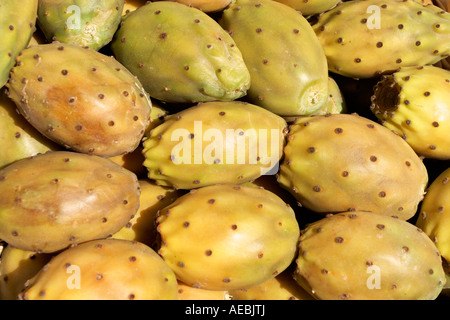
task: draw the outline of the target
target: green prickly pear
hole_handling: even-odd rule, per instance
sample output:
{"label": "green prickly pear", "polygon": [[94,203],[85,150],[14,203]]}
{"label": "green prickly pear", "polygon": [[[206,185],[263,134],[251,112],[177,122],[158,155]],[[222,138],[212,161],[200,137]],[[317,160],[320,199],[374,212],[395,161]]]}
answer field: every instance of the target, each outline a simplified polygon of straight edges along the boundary
{"label": "green prickly pear", "polygon": [[26,300],[176,300],[178,284],[174,273],[154,250],[144,244],[134,241],[115,239],[102,239],[89,241],[67,249],[56,255],[31,279],[26,284],[24,290],[19,294],[19,299]]}
{"label": "green prickly pear", "polygon": [[214,184],[241,184],[255,179],[266,174],[271,174],[273,170],[278,169],[278,163],[281,157],[287,125],[284,119],[256,105],[237,101],[215,101],[202,103],[166,117],[165,121],[151,131],[150,137],[143,142],[145,159],[144,165],[148,170],[148,177],[163,186],[170,186],[180,189],[191,189]]}
{"label": "green prickly pear", "polygon": [[319,299],[328,300],[431,300],[438,297],[446,281],[441,257],[437,248],[426,234],[411,223],[391,217],[395,212],[372,213],[359,211],[331,215],[307,226],[300,238],[299,251],[295,276],[299,284]]}
{"label": "green prickly pear", "polygon": [[0,155],[0,169],[16,161],[32,156],[49,151],[55,151],[62,148],[45,137],[26,121],[23,116],[16,111],[16,106],[12,100],[8,98],[4,90],[0,90],[0,144],[2,151]]}
{"label": "green prickly pear", "polygon": [[4,86],[8,80],[11,70],[15,63],[15,59],[20,52],[27,47],[35,30],[36,19],[37,19],[38,0],[25,0],[21,1],[13,0],[1,0],[0,3],[0,88]]}
{"label": "green prickly pear", "polygon": [[350,210],[381,211],[394,215],[403,220],[407,220],[416,214],[419,202],[423,199],[425,188],[428,182],[428,172],[422,160],[402,138],[380,124],[369,119],[353,114],[331,114],[327,116],[299,117],[290,127],[278,181],[295,196],[303,206],[313,211],[323,213],[332,213]]}
{"label": "green prickly pear", "polygon": [[138,77],[150,96],[163,101],[187,103],[220,100],[234,100],[244,96],[250,85],[250,76],[240,51],[228,33],[220,27],[218,23],[205,13],[199,10],[180,3],[168,1],[148,2],[129,14],[124,19],[111,44],[111,48],[116,58]]}
{"label": "green prickly pear", "polygon": [[33,46],[24,50],[12,72],[10,80],[7,85],[11,99],[15,102],[19,110],[32,125],[45,136],[61,145],[74,151],[109,157],[115,156],[130,152],[137,148],[150,122],[151,101],[139,82],[128,70],[113,58],[104,55],[94,50],[75,45],[54,43]]}
{"label": "green prickly pear", "polygon": [[318,21],[313,26],[327,57],[328,67],[331,72],[354,78],[369,78],[376,77],[384,73],[390,73],[401,67],[433,64],[447,57],[450,53],[450,14],[433,5],[426,6],[414,0],[395,0],[387,2],[383,0],[357,0],[343,2],[320,16]]}
{"label": "green prickly pear", "polygon": [[384,76],[375,86],[371,110],[384,126],[396,132],[420,155],[424,157],[444,160],[450,158],[450,71],[433,66],[425,66],[421,67],[404,67],[390,75]]}
{"label": "green prickly pear", "polygon": [[420,213],[415,224],[420,228],[432,239],[442,255],[444,259],[448,262],[450,261],[450,234],[449,230],[450,224],[450,167],[443,171],[431,184],[428,188],[424,199],[421,205]]}
{"label": "green prickly pear", "polygon": [[109,43],[112,39],[121,22],[124,5],[125,0],[39,0],[38,17],[37,23],[49,42],[55,41],[89,47],[94,50],[99,50]]}
{"label": "green prickly pear", "polygon": [[0,274],[0,300],[16,300],[23,289],[26,282],[28,280],[37,274],[42,267],[52,258],[53,254],[39,253],[16,248],[11,245],[7,245],[1,253]]}
{"label": "green prickly pear", "polygon": [[296,253],[299,234],[299,226],[292,208],[274,194],[264,189],[234,185],[217,185],[196,189],[180,197],[171,205],[161,210],[157,222],[157,229],[161,237],[161,245],[158,252],[174,271],[180,281],[195,287],[210,290],[232,290],[246,288],[257,285],[274,277],[285,270],[291,264]]}
{"label": "green prickly pear", "polygon": [[106,237],[122,229],[137,211],[139,206],[139,184],[134,174],[108,159],[97,156],[65,151],[52,151],[14,162],[0,171],[0,238],[12,245],[23,250],[51,253],[88,240]]}
{"label": "green prickly pear", "polygon": [[337,5],[341,0],[274,0],[281,3],[282,3],[291,7],[298,11],[300,11],[302,15],[307,16],[315,15],[320,14],[331,9]]}
{"label": "green prickly pear", "polygon": [[278,2],[269,0],[236,0],[224,12],[220,22],[224,29],[228,30],[241,51],[251,76],[251,84],[247,97],[249,101],[282,116],[309,115],[316,111],[326,103],[328,95],[328,74],[326,58],[318,40],[309,22],[293,8]]}

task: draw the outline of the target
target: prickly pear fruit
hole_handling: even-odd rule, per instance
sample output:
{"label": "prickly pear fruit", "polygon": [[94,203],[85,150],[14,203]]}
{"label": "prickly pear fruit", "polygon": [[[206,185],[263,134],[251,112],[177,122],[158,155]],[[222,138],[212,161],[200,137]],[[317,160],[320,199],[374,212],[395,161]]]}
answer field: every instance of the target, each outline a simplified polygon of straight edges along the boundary
{"label": "prickly pear fruit", "polygon": [[[447,12],[450,12],[450,1],[448,0],[433,0],[433,4],[437,6],[443,10]],[[435,65],[445,69],[448,70],[450,70],[450,56],[446,58],[441,60],[436,64]]]}
{"label": "prickly pear fruit", "polygon": [[320,16],[318,21],[313,26],[327,57],[328,67],[331,72],[354,78],[369,78],[376,77],[384,73],[391,73],[400,67],[413,66],[421,66],[436,63],[450,54],[450,14],[433,5],[425,6],[414,0],[395,0],[387,2],[383,0],[357,0],[343,2]]}
{"label": "prickly pear fruit", "polygon": [[180,197],[171,205],[161,210],[157,220],[158,230],[161,237],[161,245],[158,252],[175,272],[179,280],[194,287],[210,290],[231,290],[245,288],[259,284],[272,278],[286,269],[292,262],[297,250],[297,242],[299,235],[299,227],[292,208],[274,194],[264,189],[234,185],[218,185],[200,188]]}
{"label": "prickly pear fruit", "polygon": [[264,282],[259,285],[244,289],[234,290],[229,291],[229,295],[231,296],[231,300],[314,300],[313,296],[300,286],[298,285],[293,276],[292,268],[290,267],[280,274],[273,278]]}
{"label": "prickly pear fruit", "polygon": [[39,0],[38,17],[37,23],[49,42],[56,41],[63,43],[68,43],[78,45],[83,47],[87,46],[94,50],[99,50],[111,41],[121,21],[124,4],[125,0]]}
{"label": "prickly pear fruit", "polygon": [[[344,96],[337,82],[331,77],[329,77],[328,84],[328,96],[327,101],[320,109],[315,112],[311,114],[311,116],[318,115],[334,114],[345,113],[347,112],[346,102],[345,101]],[[283,117],[288,123],[296,121],[296,116]]]}
{"label": "prickly pear fruit", "polygon": [[280,167],[279,182],[292,193],[303,206],[315,212],[330,213],[350,210],[379,211],[394,215],[406,221],[415,214],[419,203],[423,198],[425,188],[428,182],[428,173],[421,159],[403,139],[385,127],[369,119],[353,114],[334,114],[326,116],[299,117],[296,123],[291,125],[284,151],[284,159]]}
{"label": "prickly pear fruit", "polygon": [[12,245],[23,250],[51,253],[84,241],[106,237],[116,232],[124,226],[138,210],[139,202],[139,185],[135,175],[110,160],[97,156],[65,151],[54,151],[17,161],[0,171],[0,238]]}
{"label": "prickly pear fruit", "polygon": [[116,58],[140,79],[144,87],[151,97],[164,101],[186,103],[219,100],[234,100],[245,95],[250,84],[250,76],[240,51],[229,34],[213,19],[205,13],[199,10],[180,3],[168,1],[150,2],[132,12],[125,17],[111,44],[111,48]]}
{"label": "prickly pear fruit", "polygon": [[7,0],[1,0],[0,3],[0,82],[0,88],[4,86],[8,80],[11,70],[15,63],[15,59],[20,52],[27,47],[35,30],[35,26],[37,17],[38,0],[25,0],[21,1]]}
{"label": "prickly pear fruit", "polygon": [[211,13],[220,11],[227,7],[231,2],[231,0],[171,0],[188,6],[196,8],[204,12]]}
{"label": "prickly pear fruit", "polygon": [[309,22],[293,8],[275,1],[267,0],[237,0],[224,10],[222,18],[220,22],[224,29],[228,30],[240,49],[251,76],[251,84],[247,97],[250,102],[261,106],[277,114],[285,116],[302,115],[307,115],[316,111],[326,103],[328,95],[328,74],[326,58],[318,40]]}
{"label": "prickly pear fruit", "polygon": [[155,183],[147,179],[142,179],[138,181],[140,187],[139,210],[134,216],[124,227],[111,236],[114,238],[141,242],[153,248],[158,245],[157,244],[156,218],[159,210],[168,206],[184,193],[178,190],[166,187],[156,185]]}
{"label": "prickly pear fruit", "polygon": [[78,46],[54,42],[54,43],[29,47],[23,51],[12,71],[10,81],[7,85],[10,96],[26,119],[46,137],[74,151],[110,157],[133,151],[139,144],[150,121],[151,101],[136,78],[124,67],[114,59],[91,49]]}
{"label": "prickly pear fruit", "polygon": [[42,267],[50,260],[53,254],[37,253],[32,251],[28,251],[16,248],[8,244],[3,250],[1,254],[0,273],[0,300],[16,300],[19,294],[23,289],[26,282],[28,280],[37,274]]}
{"label": "prickly pear fruit", "polygon": [[139,242],[115,239],[100,239],[86,242],[67,249],[52,258],[26,285],[19,298],[25,300],[176,300],[178,284],[174,273],[154,250]]}
{"label": "prickly pear fruit", "polygon": [[236,101],[217,101],[201,103],[166,117],[165,122],[152,130],[149,138],[143,142],[145,159],[144,165],[148,170],[148,177],[161,185],[175,187],[179,189],[190,189],[214,184],[243,183],[253,180],[264,174],[270,174],[272,169],[278,169],[278,162],[281,158],[287,124],[283,118],[265,109],[252,104]]}
{"label": "prickly pear fruit", "polygon": [[345,299],[358,300],[431,300],[436,298],[441,291],[446,280],[439,251],[427,235],[411,223],[391,217],[396,212],[377,214],[366,212],[356,211],[331,215],[311,224],[305,229],[300,238],[299,253],[296,261],[297,265],[295,276],[299,284],[320,299],[329,300]]}
{"label": "prickly pear fruit", "polygon": [[445,260],[449,262],[450,260],[450,234],[449,230],[450,224],[450,167],[441,173],[431,184],[428,188],[420,209],[420,213],[417,219],[416,225],[424,231],[434,242]]}
{"label": "prickly pear fruit", "polygon": [[61,147],[49,140],[40,133],[23,118],[16,110],[16,106],[12,100],[8,98],[4,90],[0,90],[0,144],[2,151],[0,155],[0,169],[14,162],[15,161],[49,151],[61,149]]}
{"label": "prickly pear fruit", "polygon": [[230,300],[229,296],[227,291],[217,290],[208,290],[194,287],[186,284],[178,280],[178,300]]}
{"label": "prickly pear fruit", "polygon": [[163,104],[157,101],[154,102],[156,103],[152,103],[152,109],[150,115],[151,122],[147,128],[147,129],[145,133],[145,137],[148,137],[150,131],[159,125],[164,122],[164,118],[170,113],[168,111]]}
{"label": "prickly pear fruit", "polygon": [[329,77],[328,84],[328,97],[327,101],[324,106],[323,106],[317,111],[310,115],[319,115],[334,114],[345,113],[347,110],[345,99],[343,94],[337,82],[331,77]]}
{"label": "prickly pear fruit", "polygon": [[300,11],[302,15],[307,16],[315,15],[320,14],[331,9],[337,5],[341,0],[274,0],[281,3],[282,3],[291,7],[298,11]]}
{"label": "prickly pear fruit", "polygon": [[401,135],[416,152],[423,157],[441,159],[450,159],[450,71],[433,66],[425,66],[423,67],[408,67],[402,68],[391,75],[384,76],[375,86],[371,109],[383,125]]}

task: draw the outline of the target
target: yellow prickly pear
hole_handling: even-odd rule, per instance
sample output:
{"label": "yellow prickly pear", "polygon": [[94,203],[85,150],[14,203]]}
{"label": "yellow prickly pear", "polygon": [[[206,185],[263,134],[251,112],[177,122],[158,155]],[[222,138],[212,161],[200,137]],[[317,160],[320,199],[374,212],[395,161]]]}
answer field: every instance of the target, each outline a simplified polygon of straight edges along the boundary
{"label": "yellow prickly pear", "polygon": [[323,213],[335,213],[349,210],[380,211],[394,215],[403,220],[407,220],[414,216],[420,202],[423,198],[428,180],[428,172],[422,160],[402,138],[380,124],[371,120],[355,114],[331,114],[322,116],[300,117],[291,125],[278,178],[281,185],[291,192],[303,206],[313,211]]}
{"label": "yellow prickly pear", "polygon": [[371,110],[384,126],[397,133],[420,155],[424,157],[445,160],[450,158],[450,71],[434,66],[425,66],[421,67],[409,67],[401,68],[391,75],[384,76],[375,87],[372,101]]}
{"label": "yellow prickly pear", "polygon": [[178,300],[229,300],[229,295],[227,291],[219,290],[210,290],[198,288],[186,284],[178,280]]}
{"label": "yellow prickly pear", "polygon": [[299,285],[294,278],[293,273],[293,269],[290,267],[279,275],[256,286],[243,289],[228,291],[232,301],[233,300],[314,300],[313,296]]}
{"label": "yellow prickly pear", "polygon": [[188,6],[196,8],[204,12],[210,13],[220,11],[227,7],[231,2],[231,0],[170,0],[172,1],[184,4]]}
{"label": "yellow prickly pear", "polygon": [[210,290],[230,290],[246,288],[257,285],[274,277],[285,270],[291,263],[296,253],[299,234],[299,226],[292,208],[274,194],[264,189],[234,185],[219,185],[200,188],[180,197],[171,205],[161,210],[157,222],[157,229],[161,238],[161,245],[158,252],[174,271],[180,281],[198,288]]}
{"label": "yellow prickly pear", "polygon": [[161,185],[174,187],[180,189],[191,189],[216,184],[238,184],[247,182],[266,174],[273,174],[278,168],[278,163],[281,157],[287,125],[285,120],[279,116],[263,108],[252,104],[236,101],[216,101],[201,103],[166,117],[162,124],[151,130],[150,137],[143,142],[145,159],[144,165],[148,171],[148,177]]}
{"label": "yellow prickly pear", "polygon": [[278,2],[282,3],[291,7],[301,12],[302,15],[307,16],[319,14],[329,10],[336,6],[341,0],[275,0]]}
{"label": "yellow prickly pear", "polygon": [[441,173],[430,185],[427,189],[427,192],[420,208],[420,213],[417,219],[416,225],[424,231],[434,242],[445,260],[449,262],[450,260],[450,234],[449,230],[450,224],[450,167]]}
{"label": "yellow prickly pear", "polygon": [[97,156],[65,151],[53,151],[20,160],[0,170],[0,238],[20,249],[39,252],[51,253],[85,241],[107,237],[124,227],[139,209],[139,187],[137,176],[110,160]]}
{"label": "yellow prickly pear", "polygon": [[49,151],[54,151],[62,149],[62,147],[48,139],[39,132],[16,110],[16,106],[12,100],[8,98],[4,90],[0,90],[0,144],[1,148],[0,161],[0,169],[16,161],[32,156]]}
{"label": "yellow prickly pear", "polygon": [[25,300],[173,300],[177,299],[178,284],[174,273],[156,252],[142,243],[117,239],[103,239],[89,241],[63,251],[52,258],[26,285],[24,290],[20,293],[19,298]]}
{"label": "yellow prickly pear", "polygon": [[439,251],[430,238],[413,224],[390,216],[387,212],[372,213],[359,211],[352,211],[329,216],[307,226],[300,238],[299,251],[295,276],[298,283],[320,300],[435,300],[442,290],[446,280]]}
{"label": "yellow prickly pear", "polygon": [[400,67],[415,66],[422,66],[436,63],[450,55],[450,14],[435,5],[424,5],[418,1],[412,0],[392,0],[387,2],[383,0],[358,0],[354,1],[343,1],[332,9],[320,15],[318,22],[312,25],[327,57],[328,67],[331,72],[354,78],[373,78],[385,73],[392,73]]}
{"label": "yellow prickly pear", "polygon": [[83,48],[77,45],[54,43],[31,46],[23,51],[14,67],[7,87],[11,98],[16,104],[19,110],[32,125],[45,136],[61,145],[74,151],[98,155],[105,157],[111,157],[131,152],[137,148],[150,122],[151,101],[139,82],[127,69],[114,59],[89,48]]}
{"label": "yellow prickly pear", "polygon": [[38,273],[41,268],[51,259],[54,254],[36,253],[36,252],[24,250],[16,248],[11,245],[7,245],[1,253],[0,274],[0,300],[16,300],[23,289],[27,281]]}

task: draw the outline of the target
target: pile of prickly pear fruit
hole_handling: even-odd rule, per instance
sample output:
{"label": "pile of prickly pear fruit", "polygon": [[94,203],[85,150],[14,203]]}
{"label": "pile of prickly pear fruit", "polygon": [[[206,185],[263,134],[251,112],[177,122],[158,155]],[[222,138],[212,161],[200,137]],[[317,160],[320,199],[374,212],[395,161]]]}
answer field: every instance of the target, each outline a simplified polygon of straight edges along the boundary
{"label": "pile of prickly pear fruit", "polygon": [[117,0],[0,0],[0,300],[444,300],[450,297],[450,1],[446,0],[175,0],[171,1]]}

